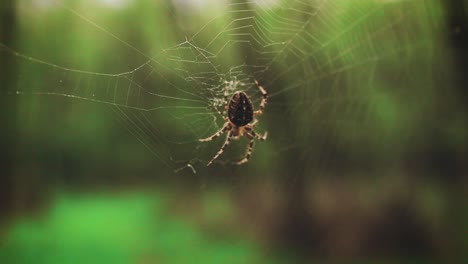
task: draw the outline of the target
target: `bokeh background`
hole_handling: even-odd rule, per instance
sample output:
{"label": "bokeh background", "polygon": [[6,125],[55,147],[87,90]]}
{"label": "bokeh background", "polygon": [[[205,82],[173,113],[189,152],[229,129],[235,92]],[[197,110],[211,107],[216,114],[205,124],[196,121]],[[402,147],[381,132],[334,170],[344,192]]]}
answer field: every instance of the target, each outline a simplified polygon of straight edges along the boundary
{"label": "bokeh background", "polygon": [[[2,0],[0,18],[0,263],[466,263],[468,259],[467,134],[468,5],[462,0],[431,1],[367,0],[328,1],[167,1],[102,0],[98,1]],[[252,80],[257,79],[271,95],[257,130],[270,132],[268,141],[257,143],[250,163],[238,167],[230,164],[241,158],[249,141],[242,139],[233,142],[222,156],[210,167],[204,166],[222,145],[222,137],[206,144],[196,141],[217,131],[223,122],[214,108],[220,108],[225,85],[231,91],[245,89],[257,105],[261,99]]]}

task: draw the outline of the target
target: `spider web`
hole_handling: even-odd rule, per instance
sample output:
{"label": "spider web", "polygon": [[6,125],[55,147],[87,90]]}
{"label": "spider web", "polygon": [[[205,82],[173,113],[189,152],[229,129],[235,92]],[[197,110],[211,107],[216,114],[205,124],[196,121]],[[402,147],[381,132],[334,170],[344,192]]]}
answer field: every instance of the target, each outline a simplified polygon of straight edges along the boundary
{"label": "spider web", "polygon": [[[119,33],[119,29],[105,27],[112,18],[101,18],[91,3],[81,1],[81,4],[57,1],[45,2],[57,17],[73,16],[73,31],[83,31],[80,39],[73,39],[66,31],[70,26],[57,27],[57,40],[84,46],[82,54],[54,54],[54,47],[61,44],[53,40],[36,44],[34,50],[21,43],[34,40],[34,30],[23,32],[23,40],[13,48],[0,43],[0,57],[13,58],[18,64],[16,86],[3,95],[36,96],[48,96],[93,102],[111,107],[116,116],[134,137],[146,147],[159,162],[175,172],[185,168],[194,171],[207,163],[220,147],[222,140],[203,143],[197,141],[216,132],[224,122],[216,109],[222,109],[224,89],[246,91],[258,108],[261,96],[253,81],[257,80],[270,93],[269,101],[257,128],[260,133],[269,130],[269,140],[257,144],[251,162],[263,160],[280,160],[292,155],[298,160],[313,161],[309,166],[325,166],[336,147],[347,149],[375,131],[369,129],[381,106],[389,105],[389,98],[421,93],[412,88],[420,87],[420,76],[431,72],[430,66],[422,66],[433,53],[433,33],[428,22],[434,4],[430,2],[400,1],[298,0],[292,1],[233,1],[222,4],[199,3],[203,12],[197,13],[195,4],[178,1],[153,4],[148,10],[159,10],[140,15],[158,17],[156,22],[170,25],[166,31],[152,32],[151,25],[141,25],[137,22],[125,26],[142,28],[136,31],[150,41],[130,41]],[[241,159],[247,143],[242,141],[220,157],[218,163],[225,164]],[[36,19],[27,6],[30,1],[23,1],[19,4],[20,24]],[[99,61],[78,66],[74,58],[79,56],[100,57]],[[44,83],[36,83],[26,78],[32,74],[43,76]],[[96,50],[86,49],[86,42],[97,46]],[[128,8],[137,7],[138,3],[128,2]],[[424,91],[430,95],[429,84]],[[108,44],[112,54],[105,51]]]}

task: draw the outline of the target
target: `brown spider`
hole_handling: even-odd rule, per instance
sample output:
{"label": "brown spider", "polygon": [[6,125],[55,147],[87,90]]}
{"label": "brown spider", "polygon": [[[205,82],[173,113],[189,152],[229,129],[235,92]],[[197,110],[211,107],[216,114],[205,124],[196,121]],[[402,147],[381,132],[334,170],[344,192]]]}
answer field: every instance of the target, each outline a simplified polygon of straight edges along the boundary
{"label": "brown spider", "polygon": [[[232,138],[237,139],[241,136],[247,137],[250,141],[245,157],[240,161],[236,163],[239,165],[245,163],[248,161],[251,155],[255,138],[264,141],[267,137],[267,132],[265,132],[263,136],[257,134],[254,130],[255,127],[258,122],[254,117],[262,114],[267,101],[268,95],[264,88],[260,85],[257,80],[253,80],[263,96],[258,110],[253,112],[253,106],[252,102],[246,93],[242,91],[238,91],[233,94],[228,105],[228,86],[225,86],[224,97],[224,107],[228,114],[228,117],[223,116],[223,118],[226,122],[220,130],[208,138],[198,140],[204,142],[210,141],[220,136],[222,133],[227,132],[227,136],[225,141],[221,148],[213,158],[208,162],[207,166],[208,166],[221,155],[230,142]],[[222,115],[222,113],[218,111],[218,113]]]}

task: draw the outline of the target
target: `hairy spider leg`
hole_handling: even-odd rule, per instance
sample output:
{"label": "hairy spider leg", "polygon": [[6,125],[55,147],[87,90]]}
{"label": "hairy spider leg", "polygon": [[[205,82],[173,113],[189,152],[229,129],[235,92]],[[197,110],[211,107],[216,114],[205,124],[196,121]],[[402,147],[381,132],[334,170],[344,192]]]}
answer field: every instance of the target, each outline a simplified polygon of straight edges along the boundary
{"label": "hairy spider leg", "polygon": [[224,105],[225,111],[227,111],[229,106],[228,105],[228,87],[226,84],[224,91]]}
{"label": "hairy spider leg", "polygon": [[231,129],[231,127],[229,123],[226,123],[221,129],[211,136],[207,138],[201,139],[198,140],[201,142],[207,142],[212,140],[218,137],[223,133]]}
{"label": "hairy spider leg", "polygon": [[[254,131],[256,124],[257,126],[258,120],[256,119],[255,118],[253,122],[249,124],[244,127],[245,131],[250,132],[248,133],[252,132],[256,135],[256,133]],[[244,135],[247,137],[250,139],[250,138],[249,135]],[[255,137],[256,137],[256,136],[250,135],[250,136]],[[267,132],[264,133],[267,134]]]}
{"label": "hairy spider leg", "polygon": [[260,115],[263,113],[265,106],[267,102],[268,96],[268,94],[264,88],[260,85],[259,84],[257,80],[253,80],[260,91],[262,95],[262,99],[258,110],[254,112],[254,114],[255,116]]}
{"label": "hairy spider leg", "polygon": [[246,137],[250,139],[255,138],[261,141],[265,141],[267,139],[268,133],[269,132],[266,132],[262,135],[257,134],[256,132],[252,130],[247,133],[246,132]]}
{"label": "hairy spider leg", "polygon": [[[228,87],[226,84],[224,91],[225,89],[224,94],[223,101],[224,107],[224,111],[227,111],[228,109]],[[215,106],[213,107],[220,116],[221,116],[227,123],[229,119]]]}
{"label": "hairy spider leg", "polygon": [[224,116],[222,112],[215,106],[214,107],[214,108],[217,112],[223,119],[224,120],[227,122],[229,121],[228,117]]}
{"label": "hairy spider leg", "polygon": [[254,119],[254,120],[250,125],[251,128],[253,129],[256,125],[258,123],[258,119]]}
{"label": "hairy spider leg", "polygon": [[235,164],[240,165],[244,163],[248,162],[248,159],[249,160],[253,149],[254,143],[254,139],[253,136],[251,140],[250,138],[250,142],[249,144],[244,158],[240,161]]}
{"label": "hairy spider leg", "polygon": [[230,131],[227,136],[225,141],[221,148],[213,158],[208,162],[207,166],[211,165],[211,163],[215,160],[223,153],[225,149],[229,144],[232,137],[232,131]]}
{"label": "hairy spider leg", "polygon": [[249,161],[250,158],[253,150],[254,143],[254,139],[257,139],[262,141],[266,140],[268,134],[266,131],[263,136],[256,134],[253,130],[246,133],[245,136],[250,139],[250,143],[249,144],[244,158],[240,161],[235,164],[240,165]]}

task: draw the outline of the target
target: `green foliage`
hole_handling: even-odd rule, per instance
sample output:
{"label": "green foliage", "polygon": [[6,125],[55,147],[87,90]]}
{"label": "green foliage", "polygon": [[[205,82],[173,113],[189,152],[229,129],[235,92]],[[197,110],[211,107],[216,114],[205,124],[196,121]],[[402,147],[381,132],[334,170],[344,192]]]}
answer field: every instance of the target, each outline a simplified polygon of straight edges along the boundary
{"label": "green foliage", "polygon": [[[122,193],[124,194],[63,195],[57,196],[45,215],[30,219],[24,218],[15,222],[6,233],[5,243],[0,249],[0,256],[5,263],[114,263],[276,263],[265,258],[258,247],[247,241],[239,238],[226,227],[224,236],[202,232],[197,226],[180,218],[167,215],[169,209],[160,195],[137,193]],[[206,215],[220,216],[219,210],[210,205]]]}

